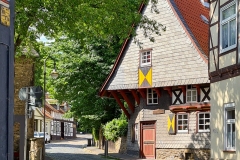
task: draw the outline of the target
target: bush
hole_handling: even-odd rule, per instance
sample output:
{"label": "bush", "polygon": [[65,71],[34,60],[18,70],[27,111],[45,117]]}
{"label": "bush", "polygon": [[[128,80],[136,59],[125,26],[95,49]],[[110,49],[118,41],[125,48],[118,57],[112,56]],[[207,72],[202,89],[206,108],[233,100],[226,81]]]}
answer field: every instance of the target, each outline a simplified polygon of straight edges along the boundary
{"label": "bush", "polygon": [[128,127],[128,123],[126,119],[121,118],[117,119],[116,118],[111,121],[107,123],[106,124],[104,127],[104,131],[103,133],[106,139],[115,142],[118,138],[122,136],[126,136],[127,134]]}

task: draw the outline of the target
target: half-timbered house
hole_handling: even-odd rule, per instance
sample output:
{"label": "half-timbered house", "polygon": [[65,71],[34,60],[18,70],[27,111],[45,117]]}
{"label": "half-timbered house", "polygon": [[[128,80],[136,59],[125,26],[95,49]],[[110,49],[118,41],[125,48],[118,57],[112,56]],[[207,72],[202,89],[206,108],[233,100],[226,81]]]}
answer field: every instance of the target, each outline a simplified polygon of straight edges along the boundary
{"label": "half-timbered house", "polygon": [[240,106],[240,91],[239,87],[240,77],[240,72],[239,39],[238,35],[239,33],[239,0],[211,0],[210,9],[210,41],[209,64],[209,71],[211,86],[211,133],[212,133],[211,140],[211,159],[240,159],[240,139],[238,135],[240,127],[239,123],[238,118],[240,118],[240,108],[237,106]]}
{"label": "half-timbered house", "polygon": [[[166,31],[160,36],[154,35],[155,39],[154,43],[145,38],[142,29],[137,27],[136,29],[137,37],[142,43],[142,49],[130,38],[125,41],[110,73],[100,90],[99,95],[103,97],[115,98],[123,111],[129,119],[128,124],[127,153],[142,158],[171,159],[209,159],[210,155],[210,107],[209,98],[210,87],[208,73],[208,56],[209,48],[208,44],[209,24],[209,3],[198,0],[159,0],[157,6],[161,13],[157,14],[151,12],[151,5],[141,6],[140,10],[142,14],[162,24],[166,27]],[[123,100],[128,104],[128,109],[124,107]]]}
{"label": "half-timbered house", "polygon": [[[76,122],[75,122],[73,117],[71,118],[65,118],[64,115],[68,109],[68,107],[63,105],[61,106],[55,104],[56,100],[54,100],[54,104],[50,104],[51,101],[52,103],[52,100],[48,101],[48,98],[45,103],[45,132],[46,132],[51,136],[51,140],[69,139],[77,137],[76,136]],[[43,132],[44,130],[44,112],[43,108],[38,109],[37,107],[36,110],[34,112],[34,131],[39,132]],[[66,102],[65,105],[67,105]]]}

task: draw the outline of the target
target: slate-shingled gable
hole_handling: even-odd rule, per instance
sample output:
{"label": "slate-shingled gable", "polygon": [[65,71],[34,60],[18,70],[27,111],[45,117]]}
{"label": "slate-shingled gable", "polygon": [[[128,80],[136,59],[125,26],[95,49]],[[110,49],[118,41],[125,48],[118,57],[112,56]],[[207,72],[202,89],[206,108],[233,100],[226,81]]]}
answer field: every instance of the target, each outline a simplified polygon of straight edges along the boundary
{"label": "slate-shingled gable", "polygon": [[[166,32],[163,32],[161,36],[155,35],[155,42],[153,43],[144,37],[141,29],[137,28],[137,36],[136,38],[143,42],[142,48],[152,48],[152,66],[153,70],[152,77],[153,82],[152,87],[160,87],[182,85],[201,83],[208,83],[207,55],[200,46],[196,37],[199,32],[191,31],[191,26],[186,20],[190,20],[194,17],[184,19],[185,17],[181,14],[182,10],[177,7],[183,7],[183,5],[176,5],[175,0],[168,0],[166,1],[160,0],[157,5],[160,11],[160,14],[155,14],[150,11],[150,7],[146,7],[142,13],[166,26]],[[138,87],[139,48],[132,40],[127,40],[114,65],[113,70],[102,87],[99,94],[103,96],[105,90],[132,89],[137,89]],[[191,0],[191,3],[202,5],[198,0]],[[195,19],[201,23],[205,23],[201,20],[200,15]],[[185,7],[193,7],[190,5],[186,5]],[[200,8],[195,8],[197,13],[201,12],[196,10]],[[207,40],[205,45],[209,45]]]}

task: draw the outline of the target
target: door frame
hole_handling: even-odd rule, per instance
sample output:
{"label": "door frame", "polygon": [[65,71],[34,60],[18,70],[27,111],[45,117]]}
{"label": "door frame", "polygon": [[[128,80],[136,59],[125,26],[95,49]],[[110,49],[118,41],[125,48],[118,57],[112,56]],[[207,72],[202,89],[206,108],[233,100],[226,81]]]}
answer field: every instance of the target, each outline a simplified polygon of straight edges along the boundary
{"label": "door frame", "polygon": [[154,139],[154,158],[156,158],[156,120],[150,120],[148,121],[140,121],[140,146],[139,157],[142,158],[143,158],[143,123],[147,124],[145,123],[153,124],[154,134],[155,134]]}

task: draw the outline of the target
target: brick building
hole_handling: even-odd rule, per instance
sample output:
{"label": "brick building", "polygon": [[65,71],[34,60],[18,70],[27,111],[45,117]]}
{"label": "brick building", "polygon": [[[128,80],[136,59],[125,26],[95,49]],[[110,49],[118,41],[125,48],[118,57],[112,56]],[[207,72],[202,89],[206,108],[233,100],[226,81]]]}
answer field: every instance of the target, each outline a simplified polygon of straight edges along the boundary
{"label": "brick building", "polygon": [[[17,156],[19,154],[19,158],[23,159],[24,155],[25,135],[25,103],[27,102],[19,100],[19,90],[24,87],[26,87],[33,86],[34,82],[34,58],[36,57],[31,57],[31,58],[24,55],[15,58],[15,64],[14,68],[15,68],[14,89],[15,89],[14,94],[14,151]],[[27,131],[26,135],[28,139],[32,138],[34,133],[33,122],[33,117],[29,118],[28,117]],[[29,152],[30,148],[30,141],[27,141],[27,149]]]}
{"label": "brick building", "polygon": [[[142,158],[171,159],[209,159],[210,155],[210,107],[209,98],[210,87],[208,75],[208,35],[209,3],[197,0],[158,0],[157,7],[161,13],[158,14],[152,13],[150,4],[146,6],[142,5],[140,9],[142,14],[166,26],[166,31],[162,32],[161,36],[153,35],[156,38],[154,43],[150,42],[143,34],[142,28],[136,28],[137,37],[142,43],[142,50],[135,44],[131,38],[126,40],[117,58],[112,70],[100,90],[99,95],[103,97],[115,98],[121,108],[129,119],[128,126],[127,149],[127,153]],[[128,109],[125,108],[122,99],[128,104]]]}

